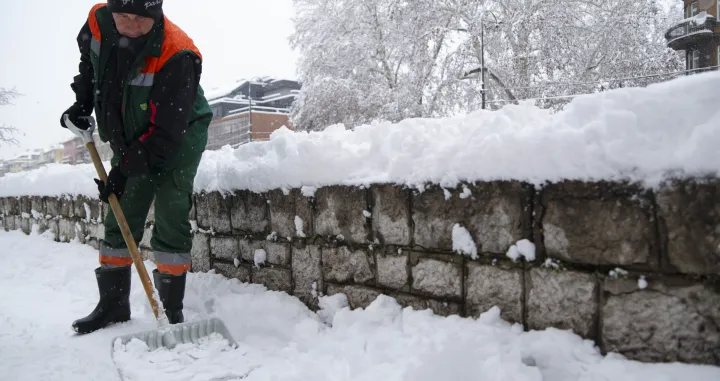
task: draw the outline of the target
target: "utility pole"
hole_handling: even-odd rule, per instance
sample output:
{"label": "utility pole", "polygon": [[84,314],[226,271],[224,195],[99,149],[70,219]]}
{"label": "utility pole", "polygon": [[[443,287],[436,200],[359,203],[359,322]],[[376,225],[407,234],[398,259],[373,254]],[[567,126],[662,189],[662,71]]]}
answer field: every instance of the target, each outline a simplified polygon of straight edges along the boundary
{"label": "utility pole", "polygon": [[482,107],[483,111],[486,107],[486,102],[485,79],[485,74],[484,51],[484,16],[481,20],[481,85]]}

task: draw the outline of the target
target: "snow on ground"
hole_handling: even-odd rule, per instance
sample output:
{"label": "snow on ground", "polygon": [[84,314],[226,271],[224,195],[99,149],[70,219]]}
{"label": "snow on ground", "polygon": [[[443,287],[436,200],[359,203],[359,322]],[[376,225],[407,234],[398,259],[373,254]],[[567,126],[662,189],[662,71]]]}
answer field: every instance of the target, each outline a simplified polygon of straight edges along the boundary
{"label": "snow on ground", "polygon": [[[567,331],[554,330],[523,332],[520,326],[504,323],[497,308],[493,308],[478,319],[444,318],[428,312],[401,308],[394,299],[382,296],[366,309],[350,310],[343,295],[322,298],[320,314],[313,313],[295,298],[284,293],[267,291],[263,286],[244,284],[212,273],[188,275],[185,315],[190,321],[216,316],[224,320],[237,342],[237,348],[230,350],[212,339],[206,346],[185,347],[148,353],[140,346],[132,346],[115,358],[128,379],[154,381],[177,380],[303,380],[410,380],[414,381],[463,380],[513,381],[626,380],[720,380],[720,368],[682,364],[644,364],[625,360],[617,355],[601,356],[592,344]],[[110,355],[113,337],[130,333],[155,329],[156,323],[135,273],[131,297],[133,321],[78,337],[69,326],[73,320],[90,312],[98,299],[93,272],[97,262],[97,252],[86,245],[56,243],[45,237],[29,237],[17,232],[0,232],[3,261],[0,273],[0,378],[17,381],[75,381],[120,379]],[[155,266],[149,261],[147,267],[150,272]],[[211,352],[218,356],[206,358]]]}
{"label": "snow on ground", "polygon": [[[229,148],[205,152],[195,183],[195,191],[228,191],[243,189],[261,192],[273,189],[303,188],[306,195],[318,187],[329,185],[365,185],[373,183],[397,183],[421,188],[424,183],[431,182],[451,187],[462,181],[510,179],[539,183],[566,179],[587,180],[607,180],[626,179],[642,181],[649,187],[656,186],[667,172],[683,175],[717,175],[720,167],[720,110],[717,106],[717,90],[720,86],[720,72],[709,72],[676,79],[642,88],[623,88],[575,98],[563,111],[553,114],[530,104],[510,105],[498,111],[482,110],[458,117],[431,119],[408,119],[395,124],[383,122],[347,130],[342,125],[332,126],[322,132],[294,133],[284,128],[275,132],[269,142],[253,142],[233,150]],[[0,179],[0,196],[75,194],[97,195],[92,166],[53,166],[27,174],[9,174]],[[466,190],[461,197],[471,196]]]}

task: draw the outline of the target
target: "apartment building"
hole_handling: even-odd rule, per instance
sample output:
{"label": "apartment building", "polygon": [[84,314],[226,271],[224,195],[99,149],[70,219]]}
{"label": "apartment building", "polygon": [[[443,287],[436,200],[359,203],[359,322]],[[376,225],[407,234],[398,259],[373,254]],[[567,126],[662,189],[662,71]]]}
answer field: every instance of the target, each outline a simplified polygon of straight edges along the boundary
{"label": "apartment building", "polygon": [[685,52],[687,70],[705,71],[701,69],[715,70],[720,62],[720,24],[717,17],[720,13],[720,4],[718,0],[683,0],[685,18],[668,29],[665,35],[668,47],[674,50]]}
{"label": "apartment building", "polygon": [[207,150],[215,150],[227,145],[234,147],[253,141],[268,140],[271,133],[283,126],[293,129],[289,119],[290,109],[300,90],[300,86],[298,82],[290,80],[265,77],[239,81],[223,89],[218,89],[207,93],[208,100],[213,112],[213,120],[209,128]]}

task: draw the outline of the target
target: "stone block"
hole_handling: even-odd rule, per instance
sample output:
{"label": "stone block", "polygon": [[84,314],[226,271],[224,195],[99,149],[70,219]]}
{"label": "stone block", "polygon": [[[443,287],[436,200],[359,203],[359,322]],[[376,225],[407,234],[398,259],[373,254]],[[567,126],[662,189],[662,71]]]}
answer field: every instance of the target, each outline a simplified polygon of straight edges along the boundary
{"label": "stone block", "polygon": [[231,198],[220,194],[219,192],[213,192],[208,194],[201,194],[197,196],[197,222],[200,227],[206,230],[212,230],[217,233],[231,233],[231,226],[230,212],[231,206]]}
{"label": "stone block", "polygon": [[619,352],[631,360],[650,362],[684,362],[720,366],[720,296],[718,288],[674,279],[658,280],[648,279],[648,287],[642,290],[638,288],[637,280],[609,280],[605,281],[605,296],[602,311],[602,342],[605,351]]}
{"label": "stone block", "polygon": [[496,305],[501,311],[501,316],[504,320],[514,323],[523,323],[523,270],[501,265],[483,265],[475,263],[468,263],[468,274],[466,280],[466,307],[468,316],[476,318]]}
{"label": "stone block", "polygon": [[252,241],[248,239],[242,238],[238,239],[239,251],[239,257],[243,260],[249,263],[254,263],[255,254],[256,250],[265,250],[268,241]]}
{"label": "stone block", "polygon": [[28,196],[21,196],[19,199],[19,205],[18,203],[19,209],[19,214],[25,213],[30,215],[31,211],[31,206],[30,197]]}
{"label": "stone block", "polygon": [[210,237],[210,255],[215,258],[229,261],[233,261],[240,258],[240,249],[238,243],[238,239],[234,237]]}
{"label": "stone block", "polygon": [[[270,224],[270,230],[276,232],[281,238],[296,237],[304,238],[313,236],[313,221],[312,198],[303,196],[299,189],[292,189],[286,194],[281,190],[274,190],[268,193]],[[295,219],[298,218],[301,225],[298,231],[298,226]]]}
{"label": "stone block", "polygon": [[242,264],[236,267],[232,264],[220,263],[214,263],[213,266],[217,273],[229,278],[233,279],[237,279],[241,282],[246,283],[250,283],[251,277],[251,270],[249,265]]}
{"label": "stone block", "polygon": [[[191,208],[189,214],[189,219],[192,220],[197,221],[197,209],[196,204],[197,206],[197,197],[194,193],[192,196],[191,203]],[[153,213],[154,213],[154,209],[153,208]],[[153,214],[153,219],[154,217],[154,215]]]}
{"label": "stone block", "polygon": [[96,232],[97,236],[96,236],[99,240],[103,240],[105,236],[105,227],[103,223],[102,222],[98,224],[97,223],[97,228]]}
{"label": "stone block", "polygon": [[15,224],[15,217],[12,215],[6,215],[4,219],[4,229],[7,231],[12,231],[16,229]]}
{"label": "stone block", "polygon": [[682,181],[677,181],[660,189],[657,197],[658,213],[662,237],[666,245],[666,257],[673,269],[684,273],[699,274],[720,274],[720,180],[716,179],[702,183]]}
{"label": "stone block", "polygon": [[430,257],[421,257],[415,253],[411,253],[412,279],[412,290],[440,298],[449,298],[460,299],[462,296],[462,285],[463,271],[462,258],[456,257],[461,260],[452,261],[440,260]]}
{"label": "stone block", "polygon": [[[298,190],[292,190],[295,201],[295,216],[298,218],[293,217],[293,221],[296,231],[295,237],[312,237],[315,235],[314,220],[314,197],[305,196]],[[302,223],[302,235],[297,234],[297,226],[295,222]]]}
{"label": "stone block", "polygon": [[20,218],[20,228],[22,232],[29,235],[31,231],[31,218]]}
{"label": "stone block", "polygon": [[36,228],[38,234],[42,234],[48,230],[49,226],[49,221],[44,218],[38,219],[33,218],[31,219],[30,220],[30,229]]}
{"label": "stone block", "polygon": [[90,238],[99,239],[103,239],[104,237],[104,225],[102,224],[92,224],[92,223],[87,225],[87,232]]}
{"label": "stone block", "polygon": [[332,295],[341,293],[346,295],[351,309],[366,308],[383,292],[368,287],[352,285],[348,285],[344,286],[340,285],[328,284],[328,295]]}
{"label": "stone block", "polygon": [[535,207],[537,226],[542,226],[542,239],[545,255],[568,262],[583,264],[633,266],[641,268],[657,268],[658,249],[655,239],[652,218],[652,205],[644,191],[633,186],[611,183],[588,183],[576,181],[568,181],[550,185],[541,192]]}
{"label": "stone block", "polygon": [[64,217],[73,217],[75,216],[74,209],[74,205],[73,200],[71,196],[63,195],[65,196],[61,196],[60,201],[60,215]]}
{"label": "stone block", "polygon": [[267,255],[267,262],[270,264],[284,266],[289,266],[291,258],[291,246],[288,244],[284,244],[272,242],[265,242],[265,248]]}
{"label": "stone block", "polygon": [[392,293],[390,296],[396,299],[401,306],[406,307],[410,307],[416,310],[424,310],[431,309],[435,315],[443,316],[460,315],[462,310],[459,303],[435,300],[431,299],[412,295]]}
{"label": "stone block", "polygon": [[19,199],[15,197],[6,197],[4,200],[4,211],[5,215],[15,215],[20,214],[19,207]]}
{"label": "stone block", "polygon": [[410,191],[394,185],[376,185],[371,188],[372,205],[372,225],[374,237],[380,241],[383,245],[388,245],[409,246],[411,242]]}
{"label": "stone block", "polygon": [[317,202],[314,221],[315,231],[318,235],[335,237],[339,235],[343,237],[345,241],[356,243],[368,243],[370,234],[368,220],[363,212],[367,212],[367,191],[356,187],[338,186],[319,188],[316,194]]}
{"label": "stone block", "polygon": [[76,238],[76,228],[75,221],[67,218],[63,218],[58,221],[59,235],[59,240],[62,242],[69,242]]}
{"label": "stone block", "polygon": [[75,221],[76,237],[79,242],[83,244],[86,244],[88,239],[90,238],[88,232],[87,226],[88,224],[86,222],[82,221]]}
{"label": "stone block", "polygon": [[571,271],[556,271],[536,268],[529,271],[526,278],[527,286],[527,307],[528,325],[530,329],[540,330],[551,327],[559,329],[568,329],[585,338],[596,339],[598,300],[598,283],[593,275]]}
{"label": "stone block", "polygon": [[100,207],[101,201],[97,199],[90,199],[84,196],[78,196],[73,203],[75,216],[87,221],[98,221],[100,217]]}
{"label": "stone block", "polygon": [[44,217],[46,208],[45,207],[43,197],[37,196],[34,196],[30,197],[30,204],[31,210],[30,212],[32,215],[34,210],[35,214]]}
{"label": "stone block", "polygon": [[60,232],[58,220],[52,219],[48,220],[46,220],[48,229],[52,234],[55,241],[60,241]]}
{"label": "stone block", "polygon": [[267,209],[267,198],[263,195],[248,191],[236,191],[232,198],[231,220],[233,229],[246,233],[264,233],[268,231],[269,223]]}
{"label": "stone block", "polygon": [[293,190],[287,195],[281,190],[277,189],[271,191],[267,194],[269,205],[270,230],[276,232],[281,237],[296,237],[295,217],[296,215],[295,198],[298,190]]}
{"label": "stone block", "polygon": [[374,264],[374,257],[363,250],[351,250],[344,246],[335,248],[322,248],[322,260],[324,277],[325,281],[329,281],[339,283],[352,283],[361,284],[370,283],[375,279]]}
{"label": "stone block", "polygon": [[376,255],[377,265],[377,282],[380,286],[396,290],[407,290],[409,286],[409,269],[408,271],[409,261],[408,254],[403,253],[401,254],[379,253]]}
{"label": "stone block", "polygon": [[257,284],[261,284],[270,290],[277,291],[282,291],[290,293],[292,288],[292,279],[290,270],[281,268],[261,267],[262,268],[252,267],[252,281]]}
{"label": "stone block", "polygon": [[[467,229],[476,244],[479,253],[505,254],[510,247],[523,238],[529,238],[531,221],[527,206],[527,190],[518,182],[509,182],[499,181],[464,186],[451,190],[444,190],[435,186],[428,188],[424,192],[414,195],[412,215],[414,223],[414,244],[430,249],[452,250],[452,232],[454,224],[459,224]],[[450,196],[447,200],[446,194]]]}
{"label": "stone block", "polygon": [[324,288],[323,277],[321,263],[321,251],[319,247],[309,245],[301,248],[294,247],[292,253],[292,271],[294,295],[307,304],[313,306],[317,306],[317,296],[321,293]]}
{"label": "stone block", "polygon": [[209,235],[206,234],[196,233],[193,238],[191,253],[191,267],[193,272],[208,272],[211,267],[209,244]]}
{"label": "stone block", "polygon": [[51,197],[45,197],[44,200],[45,201],[46,215],[53,217],[61,216],[62,210],[61,206],[62,206],[61,200],[59,198]]}

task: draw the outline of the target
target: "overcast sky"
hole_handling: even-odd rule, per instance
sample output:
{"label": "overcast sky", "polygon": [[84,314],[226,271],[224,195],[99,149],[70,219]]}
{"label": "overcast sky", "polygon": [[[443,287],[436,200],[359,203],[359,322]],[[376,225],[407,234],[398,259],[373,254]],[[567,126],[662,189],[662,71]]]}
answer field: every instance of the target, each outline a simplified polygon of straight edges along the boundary
{"label": "overcast sky", "polygon": [[[70,85],[78,70],[79,55],[75,39],[91,8],[99,0],[33,0],[33,1],[4,1],[0,19],[0,87],[14,88],[23,95],[10,106],[0,107],[0,122],[12,125],[20,130],[18,137],[20,147],[0,145],[0,159],[7,159],[23,153],[28,149],[47,148],[74,136],[59,125],[60,115],[75,101]],[[195,42],[204,57],[202,85],[206,91],[239,79],[260,76],[269,76],[296,79],[295,66],[298,54],[289,48],[288,38],[293,31],[292,19],[294,12],[291,0],[167,0],[163,7],[168,18],[183,28]]]}

